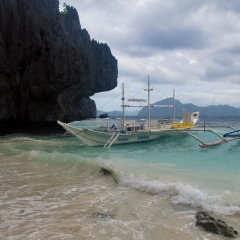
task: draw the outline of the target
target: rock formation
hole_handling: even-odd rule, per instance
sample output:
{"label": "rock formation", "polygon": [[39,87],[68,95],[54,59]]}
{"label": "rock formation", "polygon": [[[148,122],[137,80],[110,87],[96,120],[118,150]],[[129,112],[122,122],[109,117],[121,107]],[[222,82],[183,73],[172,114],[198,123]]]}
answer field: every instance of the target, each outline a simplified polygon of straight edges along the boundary
{"label": "rock formation", "polygon": [[229,226],[223,221],[219,219],[216,220],[207,213],[203,211],[198,211],[196,214],[196,226],[199,226],[205,229],[206,231],[221,235],[226,236],[224,237],[235,238],[238,234],[238,232],[233,229],[233,228]]}
{"label": "rock formation", "polygon": [[98,118],[109,118],[109,117],[108,113],[106,113],[99,115]]}
{"label": "rock formation", "polygon": [[66,6],[64,14],[59,11],[59,0],[1,0],[0,11],[0,123],[31,123],[55,121],[58,119],[67,122],[89,118],[96,117],[96,109],[95,102],[89,98],[95,93],[110,90],[116,87],[118,71],[117,68],[117,61],[112,54],[107,44],[102,44],[90,39],[88,32],[81,27],[77,11],[74,7]]}

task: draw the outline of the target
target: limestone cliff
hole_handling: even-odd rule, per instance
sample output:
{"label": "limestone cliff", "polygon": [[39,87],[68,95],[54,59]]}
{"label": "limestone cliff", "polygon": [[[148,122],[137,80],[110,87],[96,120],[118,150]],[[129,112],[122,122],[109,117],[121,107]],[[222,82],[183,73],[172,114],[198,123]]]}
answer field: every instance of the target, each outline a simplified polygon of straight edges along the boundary
{"label": "limestone cliff", "polygon": [[59,4],[58,0],[0,0],[0,119],[0,123],[11,122],[41,122],[61,120],[66,121],[80,120],[92,117],[96,117],[96,109],[95,102],[89,98],[95,93],[110,90],[116,87],[118,71],[117,68],[117,61],[112,54],[107,44],[102,44],[90,39],[88,32],[81,27],[78,14],[75,8],[68,6],[66,8],[66,14],[59,13]]}

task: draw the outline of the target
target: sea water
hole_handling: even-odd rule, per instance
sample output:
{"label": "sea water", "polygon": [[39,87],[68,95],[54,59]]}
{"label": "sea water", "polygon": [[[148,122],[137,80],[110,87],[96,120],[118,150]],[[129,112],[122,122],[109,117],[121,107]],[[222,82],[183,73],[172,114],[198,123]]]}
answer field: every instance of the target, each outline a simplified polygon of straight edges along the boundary
{"label": "sea water", "polygon": [[[19,134],[0,136],[0,239],[104,239],[150,240],[169,239],[225,239],[223,237],[203,231],[195,226],[195,215],[197,211],[202,210],[206,211],[214,217],[219,218],[240,232],[240,140],[236,140],[208,148],[200,148],[197,140],[188,135],[163,137],[154,141],[142,143],[135,143],[127,145],[113,145],[109,148],[87,146],[75,137],[60,138],[56,136],[35,136]],[[120,119],[102,120],[98,119],[73,122],[72,125],[93,127],[107,123],[120,125]],[[232,118],[223,117],[216,119],[203,119],[213,125],[217,123],[239,127],[240,117]],[[218,140],[214,134],[206,132],[195,132],[196,136],[208,142]],[[215,130],[221,135],[230,129],[218,128]],[[106,175],[101,171],[102,166],[113,173]]]}

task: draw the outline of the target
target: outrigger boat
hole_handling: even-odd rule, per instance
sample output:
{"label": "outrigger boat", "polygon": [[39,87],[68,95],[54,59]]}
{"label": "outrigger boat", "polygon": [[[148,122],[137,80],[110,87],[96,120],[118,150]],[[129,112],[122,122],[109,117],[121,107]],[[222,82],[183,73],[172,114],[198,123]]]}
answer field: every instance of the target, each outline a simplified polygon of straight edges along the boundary
{"label": "outrigger boat", "polygon": [[[150,107],[173,107],[175,112],[175,100],[173,105],[154,105],[150,104],[150,86],[149,75],[148,78],[148,89],[145,90],[148,91],[148,103],[146,106],[138,105],[139,106],[129,105],[125,104],[124,89],[124,82],[122,85],[122,115],[121,128],[119,131],[115,126],[109,127],[110,126],[104,127],[102,126],[93,130],[92,127],[86,128],[78,128],[62,122],[57,120],[57,123],[63,127],[66,131],[71,133],[82,141],[89,146],[98,146],[111,147],[111,145],[127,144],[129,143],[144,142],[157,139],[163,136],[172,135],[178,135],[185,134],[195,125],[198,120],[199,116],[199,112],[187,113],[189,112],[183,111],[182,121],[175,121],[175,113],[174,115],[173,120],[166,119],[162,120],[150,120]],[[139,123],[135,120],[125,120],[124,109],[127,107],[148,107],[148,120],[142,123]],[[141,102],[146,101],[141,99],[128,99],[128,101],[135,101]]]}

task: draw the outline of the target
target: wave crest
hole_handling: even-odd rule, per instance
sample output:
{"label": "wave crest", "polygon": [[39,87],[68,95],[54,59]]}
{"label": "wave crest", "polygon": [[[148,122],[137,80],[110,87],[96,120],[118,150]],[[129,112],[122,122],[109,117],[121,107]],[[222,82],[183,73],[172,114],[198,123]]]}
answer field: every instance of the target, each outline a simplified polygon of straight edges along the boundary
{"label": "wave crest", "polygon": [[148,179],[144,176],[137,177],[133,174],[129,174],[128,176],[123,176],[119,177],[119,185],[122,187],[127,187],[137,189],[137,190],[154,194],[157,194],[165,198],[169,198],[173,204],[183,204],[188,205],[195,208],[200,208],[203,210],[211,211],[218,215],[232,215],[240,213],[240,207],[232,205],[223,201],[224,196],[210,194],[202,191],[198,188],[181,182],[173,183],[162,180],[152,180]]}

